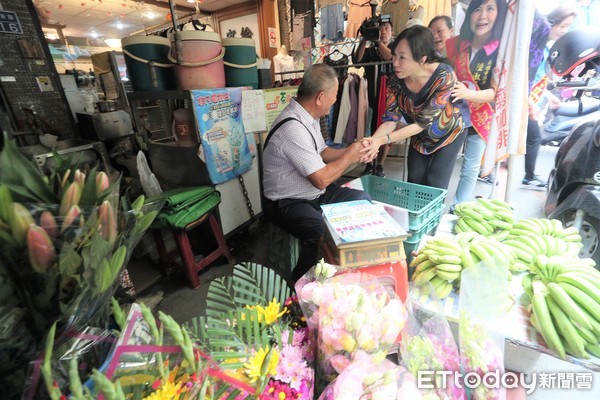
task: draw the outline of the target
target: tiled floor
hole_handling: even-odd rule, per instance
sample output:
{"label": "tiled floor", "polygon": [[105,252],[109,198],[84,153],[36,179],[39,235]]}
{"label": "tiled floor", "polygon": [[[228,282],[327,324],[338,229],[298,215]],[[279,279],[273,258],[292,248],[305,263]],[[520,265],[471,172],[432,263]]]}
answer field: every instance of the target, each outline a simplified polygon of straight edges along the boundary
{"label": "tiled floor", "polygon": [[[200,274],[201,287],[195,290],[189,288],[181,271],[175,271],[167,276],[162,276],[159,268],[148,255],[140,259],[135,259],[130,263],[129,270],[139,295],[138,301],[149,301],[155,304],[154,310],[161,310],[170,314],[178,321],[183,322],[202,313],[205,300],[207,287],[206,283],[216,277],[232,273],[232,265],[218,265],[219,261]],[[511,187],[510,201],[518,218],[542,217],[545,192],[533,191],[519,188],[523,173],[523,157],[515,157],[512,174],[503,166],[499,173],[500,185],[496,188],[495,197],[502,198],[506,187]],[[268,229],[259,223],[255,223],[251,227],[229,238],[228,242],[236,262],[250,261],[266,265],[267,256],[274,251]],[[582,368],[551,357],[513,347],[507,350],[506,356],[518,361],[530,372],[545,373],[566,372],[581,372]],[[568,396],[578,399],[600,399],[600,383],[596,383],[591,391],[575,391],[538,389],[527,399],[540,400],[553,400],[563,399]],[[542,147],[538,161],[538,175],[547,176],[553,165],[556,148]],[[402,180],[403,159],[398,157],[389,157],[384,167],[388,178]],[[456,162],[448,195],[446,199],[446,205],[450,206],[458,178],[461,161],[459,157]],[[476,195],[489,196],[492,187],[478,181],[475,191]],[[364,167],[360,166],[350,172],[347,177],[359,176]],[[600,374],[593,374],[594,382],[600,382]],[[150,241],[149,248],[154,245]]]}

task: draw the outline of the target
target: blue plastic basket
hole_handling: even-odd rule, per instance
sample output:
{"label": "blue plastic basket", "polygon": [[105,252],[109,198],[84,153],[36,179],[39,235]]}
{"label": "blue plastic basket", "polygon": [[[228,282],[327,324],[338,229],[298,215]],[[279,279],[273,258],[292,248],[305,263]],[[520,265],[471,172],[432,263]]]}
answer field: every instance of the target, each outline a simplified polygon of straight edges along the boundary
{"label": "blue plastic basket", "polygon": [[444,208],[444,201],[447,194],[447,190],[443,189],[383,178],[372,175],[367,175],[360,178],[364,189],[374,200],[407,209],[409,214],[409,230],[413,233],[422,231],[424,227],[431,225],[436,218],[434,226],[438,224]]}

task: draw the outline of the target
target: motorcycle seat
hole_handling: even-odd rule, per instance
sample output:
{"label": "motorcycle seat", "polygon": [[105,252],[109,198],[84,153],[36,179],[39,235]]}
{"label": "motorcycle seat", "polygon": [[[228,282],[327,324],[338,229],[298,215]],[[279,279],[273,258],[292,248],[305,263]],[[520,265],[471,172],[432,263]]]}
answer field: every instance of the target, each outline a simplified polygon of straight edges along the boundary
{"label": "motorcycle seat", "polygon": [[556,111],[557,116],[558,115],[570,117],[575,117],[592,113],[596,111],[600,110],[600,99],[585,97],[581,99],[583,105],[581,114],[579,111],[579,101],[575,100],[563,102],[560,106]]}

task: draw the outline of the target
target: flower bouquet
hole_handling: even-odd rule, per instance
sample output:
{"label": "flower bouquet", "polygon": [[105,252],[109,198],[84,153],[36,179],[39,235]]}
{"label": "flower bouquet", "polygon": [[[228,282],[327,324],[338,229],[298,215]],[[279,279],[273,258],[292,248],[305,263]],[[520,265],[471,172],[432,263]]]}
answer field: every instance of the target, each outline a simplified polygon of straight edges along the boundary
{"label": "flower bouquet", "polygon": [[500,334],[502,326],[508,289],[507,267],[499,268],[494,264],[480,263],[477,267],[464,270],[461,279],[461,291],[459,301],[459,338],[461,357],[461,362],[464,372],[464,384],[471,398],[475,400],[503,400],[507,394],[500,382],[500,377],[504,371],[504,347],[505,337]]}
{"label": "flower bouquet", "polygon": [[436,295],[433,286],[427,283],[423,285],[414,284],[405,305],[407,313],[407,321],[402,333],[402,340],[400,346],[402,361],[407,368],[412,374],[417,375],[425,371],[431,379],[430,388],[421,387],[421,391],[427,399],[452,400],[461,400],[466,399],[466,394],[462,385],[456,385],[452,375],[439,375],[435,372],[449,371],[460,372],[460,358],[457,346],[447,321],[444,316],[442,305]]}
{"label": "flower bouquet", "polygon": [[74,168],[69,159],[63,159],[56,153],[54,169],[46,176],[19,152],[14,142],[5,136],[0,163],[0,299],[10,298],[10,302],[3,304],[5,314],[12,317],[2,325],[7,335],[0,339],[3,359],[7,353],[11,357],[0,369],[0,377],[21,370],[31,359],[32,352],[21,352],[23,338],[30,338],[27,349],[36,349],[52,324],[58,320],[57,337],[69,331],[76,331],[97,317],[106,315],[115,284],[134,247],[153,221],[162,205],[158,202],[144,204],[144,198],[140,197],[132,204],[119,197],[119,179],[110,182],[109,175],[94,168],[86,171]]}
{"label": "flower bouquet", "polygon": [[406,399],[415,400],[422,399],[418,390],[413,376],[405,369],[386,359],[376,362],[372,356],[361,351],[358,351],[352,361],[333,382],[328,385],[319,398],[319,400],[402,400]]}
{"label": "flower bouquet", "polygon": [[[314,370],[311,365],[312,348],[301,316],[290,312],[299,309],[296,299],[289,297],[290,289],[282,278],[271,270],[257,264],[242,264],[234,266],[234,276],[215,279],[208,288],[206,316],[195,318],[183,327],[166,314],[159,313],[160,324],[145,306],[129,317],[113,353],[110,364],[104,372],[95,371],[92,376],[94,389],[83,387],[77,377],[68,385],[72,393],[83,399],[91,399],[100,395],[110,399],[265,399],[313,399]],[[52,398],[60,398],[62,391],[57,387],[51,362],[44,362],[42,369],[45,384]]]}
{"label": "flower bouquet", "polygon": [[317,359],[318,377],[325,380],[317,383],[317,390],[322,389],[352,362],[354,356],[359,350],[374,355],[377,360],[383,360],[396,341],[404,322],[401,301],[393,294],[389,294],[376,278],[367,274],[359,273],[335,275],[337,271],[335,267],[321,261],[296,283],[296,288],[302,309],[307,319],[308,326],[317,338]]}

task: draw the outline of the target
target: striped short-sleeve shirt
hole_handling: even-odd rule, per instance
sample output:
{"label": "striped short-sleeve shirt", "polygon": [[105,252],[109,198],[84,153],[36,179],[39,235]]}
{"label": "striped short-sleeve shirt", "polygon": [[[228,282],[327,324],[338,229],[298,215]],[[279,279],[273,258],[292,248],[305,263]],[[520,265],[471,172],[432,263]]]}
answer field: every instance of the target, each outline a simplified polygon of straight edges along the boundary
{"label": "striped short-sleeve shirt", "polygon": [[320,154],[327,147],[321,135],[319,120],[312,117],[294,98],[290,103],[273,122],[273,127],[284,118],[291,117],[298,119],[303,123],[292,120],[286,122],[277,129],[270,139],[263,153],[263,189],[265,197],[271,200],[290,199],[300,199],[313,200],[325,192],[313,186],[306,177],[326,166]]}

